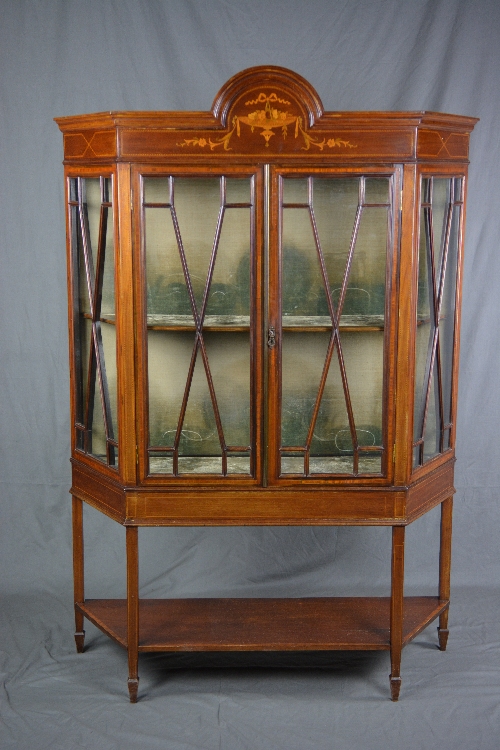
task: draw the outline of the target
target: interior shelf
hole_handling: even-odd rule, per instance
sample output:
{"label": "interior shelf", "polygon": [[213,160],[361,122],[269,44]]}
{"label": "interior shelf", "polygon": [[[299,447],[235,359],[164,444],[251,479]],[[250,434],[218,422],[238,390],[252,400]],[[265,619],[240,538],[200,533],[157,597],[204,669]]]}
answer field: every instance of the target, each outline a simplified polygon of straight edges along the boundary
{"label": "interior shelf", "polygon": [[[330,332],[332,328],[332,322],[329,316],[286,316],[282,319],[282,330],[290,332]],[[147,314],[147,329],[161,331],[195,331],[196,327],[192,315],[185,315]],[[250,331],[250,316],[225,314],[227,315],[206,315],[204,319],[203,330],[207,331],[222,332],[229,330],[239,332]],[[342,315],[339,327],[340,331],[366,332],[383,331],[385,322],[384,315],[360,315]],[[100,315],[100,322],[116,326],[116,318],[114,313]],[[90,313],[83,313],[83,318],[92,320]],[[430,320],[419,320],[418,325],[424,324]]]}
{"label": "interior shelf", "polygon": [[[141,599],[139,605],[139,651],[295,651],[318,650],[390,650],[390,597],[349,597],[289,599],[256,598]],[[78,610],[101,630],[121,645],[127,648],[127,605],[125,599],[98,599],[76,604]],[[449,606],[449,601],[426,597],[406,597],[404,603],[403,645],[410,641]]]}

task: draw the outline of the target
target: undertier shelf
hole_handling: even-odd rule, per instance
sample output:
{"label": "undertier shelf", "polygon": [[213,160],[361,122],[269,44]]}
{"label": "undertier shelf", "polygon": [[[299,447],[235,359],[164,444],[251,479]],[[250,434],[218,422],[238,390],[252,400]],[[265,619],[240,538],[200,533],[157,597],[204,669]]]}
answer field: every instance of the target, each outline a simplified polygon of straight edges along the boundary
{"label": "undertier shelf", "polygon": [[[319,650],[388,650],[390,646],[390,597],[334,597],[330,598],[295,598],[289,599],[261,598],[141,599],[139,605],[139,651],[296,651]],[[125,599],[99,599],[77,604],[77,608],[93,623],[122,646],[127,647],[127,603]],[[450,602],[435,597],[405,597],[404,605],[403,645],[407,643],[445,610]]]}

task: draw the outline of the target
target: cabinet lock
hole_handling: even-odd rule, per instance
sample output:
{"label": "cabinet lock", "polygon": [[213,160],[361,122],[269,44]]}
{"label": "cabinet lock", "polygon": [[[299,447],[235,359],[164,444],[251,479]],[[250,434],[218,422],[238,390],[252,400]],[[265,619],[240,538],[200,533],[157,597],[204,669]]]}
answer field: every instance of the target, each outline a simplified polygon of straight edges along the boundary
{"label": "cabinet lock", "polygon": [[276,343],[276,336],[275,327],[271,326],[268,330],[268,342],[267,340],[268,348],[270,349],[274,348],[274,347]]}

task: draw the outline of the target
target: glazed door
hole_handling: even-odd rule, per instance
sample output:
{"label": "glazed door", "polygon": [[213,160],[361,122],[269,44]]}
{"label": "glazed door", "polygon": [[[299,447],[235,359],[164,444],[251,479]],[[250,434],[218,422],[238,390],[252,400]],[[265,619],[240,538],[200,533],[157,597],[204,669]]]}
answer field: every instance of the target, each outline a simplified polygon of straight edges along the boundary
{"label": "glazed door", "polygon": [[261,480],[262,401],[258,396],[262,390],[261,375],[262,369],[261,225],[262,206],[260,173],[255,169],[206,173],[194,170],[169,170],[150,167],[136,172],[135,183],[138,194],[140,263],[143,273],[139,283],[141,333],[139,337],[142,393],[139,405],[142,432],[139,448],[140,476],[147,482],[226,482],[251,484]]}
{"label": "glazed door", "polygon": [[298,484],[350,478],[356,483],[388,483],[392,469],[387,447],[393,443],[392,426],[386,418],[393,410],[391,349],[395,349],[395,327],[390,325],[396,267],[397,232],[393,197],[400,191],[399,172],[355,171],[246,170],[205,173],[150,168],[136,171],[142,276],[139,280],[139,357],[141,373],[139,465],[144,482],[259,484],[263,483]]}
{"label": "glazed door", "polygon": [[280,483],[317,482],[337,476],[343,482],[351,476],[354,482],[387,482],[392,468],[387,449],[392,443],[392,426],[386,416],[393,412],[389,385],[392,376],[390,351],[395,333],[391,324],[391,291],[395,286],[397,231],[395,223],[394,196],[399,190],[399,173],[349,170],[349,174],[324,170],[306,173],[289,170],[276,170],[272,177],[269,275],[270,295],[269,331],[270,395],[269,444],[270,448],[269,481]]}

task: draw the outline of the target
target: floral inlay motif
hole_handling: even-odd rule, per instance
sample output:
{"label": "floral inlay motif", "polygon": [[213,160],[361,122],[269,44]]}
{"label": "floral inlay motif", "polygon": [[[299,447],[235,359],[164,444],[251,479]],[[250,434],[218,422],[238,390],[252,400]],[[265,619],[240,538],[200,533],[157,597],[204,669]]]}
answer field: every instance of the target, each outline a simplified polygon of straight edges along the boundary
{"label": "floral inlay motif", "polygon": [[256,128],[261,130],[260,134],[265,140],[265,146],[268,147],[271,137],[275,135],[275,130],[280,129],[283,139],[287,138],[288,126],[294,125],[294,138],[302,136],[304,143],[302,150],[309,150],[313,145],[323,152],[324,147],[331,148],[355,148],[356,145],[339,138],[331,138],[320,140],[308,134],[304,129],[301,117],[280,109],[276,105],[290,105],[289,101],[279,98],[275,92],[268,95],[261,92],[256,99],[245,102],[245,106],[254,106],[258,104],[264,104],[264,108],[257,109],[245,115],[235,115],[232,120],[232,128],[225,136],[215,139],[200,137],[188,138],[176,145],[183,146],[197,146],[203,149],[208,145],[211,151],[222,145],[225,151],[232,150],[229,144],[235,132],[239,138],[241,134],[241,124],[248,125],[253,133]]}

